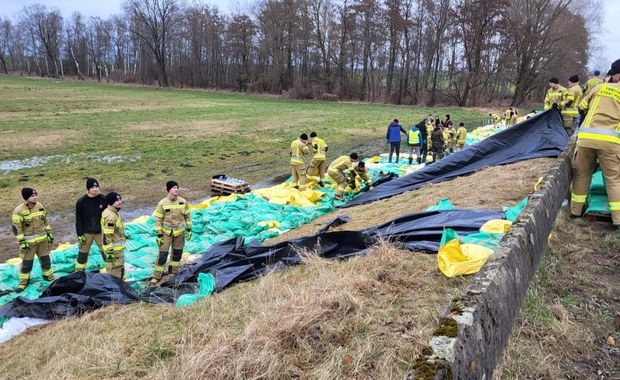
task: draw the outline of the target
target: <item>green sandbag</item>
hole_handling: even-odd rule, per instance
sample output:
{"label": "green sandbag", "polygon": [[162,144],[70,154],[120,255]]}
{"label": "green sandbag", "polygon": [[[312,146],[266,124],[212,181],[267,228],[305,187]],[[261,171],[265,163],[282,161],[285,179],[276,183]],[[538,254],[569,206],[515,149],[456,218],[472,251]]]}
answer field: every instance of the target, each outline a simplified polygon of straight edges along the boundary
{"label": "green sandbag", "polygon": [[448,198],[443,198],[438,201],[436,205],[428,207],[425,211],[442,211],[455,210],[455,208]]}
{"label": "green sandbag", "polygon": [[213,276],[209,273],[200,273],[198,276],[199,290],[199,294],[185,294],[180,296],[177,300],[176,305],[181,307],[190,305],[210,294],[212,294],[215,288],[215,280]]}
{"label": "green sandbag", "polygon": [[515,222],[523,208],[525,207],[528,201],[528,197],[525,197],[520,203],[519,205],[512,207],[508,207],[502,206],[502,211],[506,212],[506,220],[513,222]]}

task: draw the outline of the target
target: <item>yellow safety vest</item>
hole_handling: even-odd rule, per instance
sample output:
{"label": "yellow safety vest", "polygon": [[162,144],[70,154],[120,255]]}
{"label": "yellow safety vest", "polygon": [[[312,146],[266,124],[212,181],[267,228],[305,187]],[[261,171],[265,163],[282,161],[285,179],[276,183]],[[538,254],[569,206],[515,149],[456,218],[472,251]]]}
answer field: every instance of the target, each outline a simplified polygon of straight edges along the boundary
{"label": "yellow safety vest", "polygon": [[419,129],[414,131],[413,129],[410,129],[408,133],[407,139],[407,143],[410,145],[419,145],[420,143],[420,139],[419,137],[420,133]]}

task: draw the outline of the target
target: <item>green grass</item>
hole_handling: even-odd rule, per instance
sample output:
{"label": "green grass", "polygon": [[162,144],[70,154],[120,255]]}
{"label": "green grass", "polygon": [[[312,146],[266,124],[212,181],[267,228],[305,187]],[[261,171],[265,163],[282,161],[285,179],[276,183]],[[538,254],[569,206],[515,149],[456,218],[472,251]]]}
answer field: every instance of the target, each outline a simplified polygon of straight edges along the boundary
{"label": "green grass", "polygon": [[[91,176],[98,178],[104,192],[114,190],[131,197],[125,198],[141,204],[155,202],[164,195],[163,183],[171,179],[177,180],[189,200],[206,196],[209,176],[222,172],[251,182],[288,172],[288,145],[303,132],[316,131],[331,146],[329,159],[354,150],[366,157],[385,150],[385,129],[390,120],[397,117],[405,128],[429,114],[444,116],[448,112],[454,121],[470,124],[484,117],[484,112],[451,108],[432,108],[354,103],[329,103],[314,101],[292,101],[270,97],[188,90],[166,89],[69,81],[0,76],[0,89],[5,96],[0,98],[0,162],[58,155],[43,166],[3,172],[2,187],[6,190],[2,196],[2,213],[8,213],[20,199],[19,191],[22,186],[38,188],[42,203],[52,203],[55,210],[70,209],[78,196],[84,191],[84,177]],[[104,157],[116,157],[116,162],[107,162]]]}

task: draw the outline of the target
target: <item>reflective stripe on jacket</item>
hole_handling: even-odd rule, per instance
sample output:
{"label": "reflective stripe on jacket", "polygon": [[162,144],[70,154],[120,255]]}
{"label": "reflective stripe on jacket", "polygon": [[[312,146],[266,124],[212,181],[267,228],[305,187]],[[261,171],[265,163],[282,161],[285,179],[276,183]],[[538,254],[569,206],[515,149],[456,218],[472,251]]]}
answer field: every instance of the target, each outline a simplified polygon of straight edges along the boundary
{"label": "reflective stripe on jacket", "polygon": [[550,88],[547,92],[544,101],[544,109],[547,110],[551,108],[554,103],[561,107],[564,95],[567,90],[564,86],[559,86],[555,89]]}
{"label": "reflective stripe on jacket", "polygon": [[308,152],[308,147],[300,139],[296,139],[291,143],[290,148],[290,153],[291,157],[290,162],[291,165],[305,165],[304,157]]}
{"label": "reflective stripe on jacket", "polygon": [[47,237],[47,233],[51,231],[47,218],[45,209],[41,203],[31,204],[27,202],[23,202],[16,207],[12,214],[12,224],[17,241],[25,241],[28,243],[38,243],[44,241]]}
{"label": "reflective stripe on jacket", "polygon": [[168,196],[159,202],[154,212],[155,222],[155,233],[162,232],[165,234],[175,236],[182,234],[185,228],[190,229],[192,228],[192,223],[189,209],[186,201],[184,198],[178,197],[172,201]]}
{"label": "reflective stripe on jacket", "polygon": [[326,152],[328,147],[324,140],[318,137],[314,137],[312,142],[312,146],[313,158],[316,160],[325,160],[326,158]]}
{"label": "reflective stripe on jacket", "polygon": [[125,247],[125,237],[123,224],[117,210],[114,206],[110,205],[102,212],[101,222],[103,235],[103,247],[104,251],[108,252],[111,250],[118,252],[123,251]]}
{"label": "reflective stripe on jacket", "polygon": [[608,83],[597,86],[585,96],[582,102],[580,103],[579,108],[588,112],[578,133],[578,139],[587,139],[612,142],[620,145],[620,83],[610,84]]}
{"label": "reflective stripe on jacket", "polygon": [[336,174],[340,172],[344,174],[344,170],[352,170],[352,164],[351,159],[348,155],[344,155],[339,157],[330,164],[328,168],[328,173]]}

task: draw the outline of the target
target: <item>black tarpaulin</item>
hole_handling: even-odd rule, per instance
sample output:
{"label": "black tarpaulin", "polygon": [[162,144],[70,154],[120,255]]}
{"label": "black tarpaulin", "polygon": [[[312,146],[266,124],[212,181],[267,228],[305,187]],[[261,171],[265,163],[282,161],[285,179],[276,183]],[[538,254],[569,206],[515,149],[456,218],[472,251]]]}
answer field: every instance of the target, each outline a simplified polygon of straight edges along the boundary
{"label": "black tarpaulin", "polygon": [[462,150],[410,174],[375,186],[374,190],[362,194],[350,202],[339,207],[349,207],[372,202],[419,188],[428,183],[439,183],[489,167],[508,164],[524,160],[545,157],[557,157],[564,149],[569,139],[568,135],[563,127],[560,111],[556,109],[551,109],[504,130]]}
{"label": "black tarpaulin", "polygon": [[407,215],[375,227],[359,231],[348,231],[326,232],[312,236],[299,238],[271,245],[262,245],[255,241],[243,247],[243,238],[232,239],[215,245],[206,252],[201,261],[182,270],[169,284],[195,280],[199,273],[211,272],[216,280],[216,289],[219,291],[232,284],[249,280],[265,274],[273,269],[301,263],[300,251],[317,251],[321,257],[332,259],[343,258],[365,254],[368,248],[380,240],[384,240],[399,244],[405,249],[430,252],[437,252],[444,228],[453,228],[458,234],[467,235],[478,232],[482,225],[492,219],[504,219],[505,213],[488,210],[451,210],[449,211],[431,211]]}
{"label": "black tarpaulin", "polygon": [[117,277],[107,274],[88,272],[77,272],[57,279],[49,286],[39,298],[32,300],[21,297],[16,298],[13,302],[0,307],[0,317],[29,317],[47,319],[53,319],[75,315],[87,311],[96,309],[112,303],[123,304],[133,303],[138,300],[138,295],[129,285]]}

